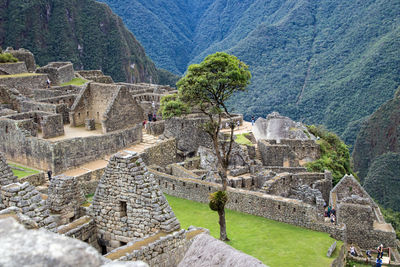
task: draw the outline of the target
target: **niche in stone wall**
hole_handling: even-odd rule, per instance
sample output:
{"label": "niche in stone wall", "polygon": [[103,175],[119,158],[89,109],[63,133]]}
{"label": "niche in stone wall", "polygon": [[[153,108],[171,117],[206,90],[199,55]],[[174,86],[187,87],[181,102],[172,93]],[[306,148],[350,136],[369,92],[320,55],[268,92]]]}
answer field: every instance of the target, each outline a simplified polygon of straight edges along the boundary
{"label": "niche in stone wall", "polygon": [[127,202],[125,201],[120,201],[120,217],[126,217],[127,215]]}

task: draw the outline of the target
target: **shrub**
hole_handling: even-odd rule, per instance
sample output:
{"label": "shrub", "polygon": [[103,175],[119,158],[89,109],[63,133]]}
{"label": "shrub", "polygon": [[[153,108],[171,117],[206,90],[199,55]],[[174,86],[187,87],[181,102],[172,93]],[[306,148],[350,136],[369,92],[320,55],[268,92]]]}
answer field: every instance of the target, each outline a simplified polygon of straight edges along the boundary
{"label": "shrub", "polygon": [[7,53],[0,53],[0,63],[19,62],[17,61],[19,60],[12,55],[13,54]]}

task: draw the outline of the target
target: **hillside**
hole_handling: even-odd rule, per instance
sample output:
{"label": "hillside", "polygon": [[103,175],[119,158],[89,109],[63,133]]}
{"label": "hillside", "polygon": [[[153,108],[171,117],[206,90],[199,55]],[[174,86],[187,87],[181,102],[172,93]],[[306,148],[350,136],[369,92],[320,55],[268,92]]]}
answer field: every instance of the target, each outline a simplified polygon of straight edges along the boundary
{"label": "hillside", "polygon": [[106,74],[112,76],[115,81],[149,81],[158,82],[158,72],[154,64],[146,55],[142,46],[127,29],[120,18],[113,13],[109,7],[104,4],[91,0],[74,0],[70,1],[52,0],[33,0],[29,1],[19,0],[8,1],[0,0],[0,46],[4,48],[8,46],[28,49],[35,54],[37,64],[42,66],[51,61],[73,61],[75,69],[101,69]]}
{"label": "hillside", "polygon": [[400,58],[398,54],[400,47],[400,2],[396,0],[377,0],[355,1],[324,0],[319,1],[305,0],[208,0],[204,1],[160,0],[155,3],[143,0],[102,0],[110,5],[115,12],[121,16],[158,66],[179,74],[184,73],[189,63],[198,63],[207,55],[216,51],[227,51],[237,56],[249,65],[253,76],[250,93],[235,96],[231,104],[238,112],[244,113],[247,120],[252,116],[264,116],[272,111],[277,111],[296,120],[301,120],[309,124],[315,123],[322,124],[339,134],[348,144],[353,144],[361,123],[383,103],[390,99],[400,82]]}
{"label": "hillside", "polygon": [[386,208],[390,208],[396,211],[400,211],[399,201],[400,179],[400,90],[400,86],[395,97],[384,104],[363,124],[356,140],[353,155],[355,172],[357,171],[361,181],[370,195]]}

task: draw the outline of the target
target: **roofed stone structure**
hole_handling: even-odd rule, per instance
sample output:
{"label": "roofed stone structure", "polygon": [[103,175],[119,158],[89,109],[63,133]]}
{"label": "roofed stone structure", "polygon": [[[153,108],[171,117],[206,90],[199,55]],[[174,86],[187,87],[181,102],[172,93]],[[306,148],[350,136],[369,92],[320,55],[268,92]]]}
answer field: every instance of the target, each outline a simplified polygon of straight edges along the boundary
{"label": "roofed stone structure", "polygon": [[118,153],[111,157],[110,161],[101,178],[94,197],[92,207],[98,231],[98,238],[101,245],[110,251],[135,239],[153,235],[159,232],[171,232],[180,228],[180,225],[167,201],[152,175],[151,176],[142,160],[135,152],[127,152],[126,154]]}

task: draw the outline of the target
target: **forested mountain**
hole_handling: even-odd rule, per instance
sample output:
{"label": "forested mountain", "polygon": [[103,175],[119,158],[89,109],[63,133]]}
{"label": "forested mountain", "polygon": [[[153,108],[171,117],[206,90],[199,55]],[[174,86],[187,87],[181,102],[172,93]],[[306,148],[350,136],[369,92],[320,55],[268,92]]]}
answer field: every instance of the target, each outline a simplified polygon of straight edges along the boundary
{"label": "forested mountain", "polygon": [[396,93],[395,97],[384,104],[374,113],[363,124],[356,140],[353,155],[355,171],[357,171],[361,181],[368,192],[381,204],[385,207],[400,211],[400,206],[399,204],[400,198],[400,101],[400,86]]}
{"label": "forested mountain", "polygon": [[157,82],[159,75],[154,63],[147,57],[143,48],[133,35],[124,25],[121,19],[111,11],[107,5],[91,0],[74,0],[70,1],[56,0],[32,0],[28,1],[22,0],[0,0],[0,46],[4,48],[8,46],[28,49],[35,54],[36,60],[39,65],[44,65],[51,61],[73,61],[75,69],[101,69],[104,73],[112,76],[115,81],[150,81]]}
{"label": "forested mountain", "polygon": [[356,1],[322,0],[318,1],[308,0],[162,0],[155,1],[137,0],[103,0],[122,18],[135,35],[158,66],[179,74],[184,73],[189,63],[198,63],[208,54],[218,51],[226,51],[235,55],[248,64],[253,75],[250,93],[235,96],[231,104],[238,112],[244,113],[248,120],[251,115],[263,116],[275,110],[296,120],[302,120],[307,123],[318,123],[323,124],[343,137],[347,143],[352,144],[362,122],[383,103],[390,99],[400,82],[400,0],[370,0]]}

